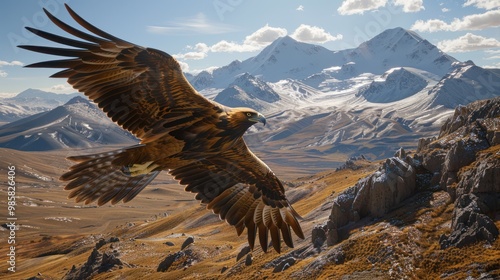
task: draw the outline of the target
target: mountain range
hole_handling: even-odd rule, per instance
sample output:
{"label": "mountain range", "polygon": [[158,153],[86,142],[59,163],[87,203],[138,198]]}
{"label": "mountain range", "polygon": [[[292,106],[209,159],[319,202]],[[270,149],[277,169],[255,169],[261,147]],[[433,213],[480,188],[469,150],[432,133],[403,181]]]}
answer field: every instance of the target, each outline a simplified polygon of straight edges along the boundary
{"label": "mountain range", "polygon": [[38,113],[44,112],[50,110],[67,102],[75,96],[83,96],[79,93],[65,94],[58,94],[30,88],[18,94],[14,97],[8,98],[0,98],[0,123],[11,122]]}
{"label": "mountain range", "polygon": [[[235,107],[242,106],[255,108],[266,115],[269,124],[264,127],[253,126],[246,135],[247,142],[259,152],[276,152],[278,157],[289,152],[301,158],[315,158],[318,166],[330,166],[343,162],[346,157],[363,154],[370,159],[378,159],[391,156],[400,145],[410,149],[415,148],[416,139],[437,134],[443,121],[452,114],[454,108],[481,99],[487,99],[500,95],[500,75],[498,70],[480,68],[471,61],[461,62],[440,50],[414,32],[400,28],[386,30],[355,48],[337,51],[332,51],[320,46],[299,42],[288,36],[277,39],[254,57],[241,61],[234,61],[229,64],[210,71],[203,71],[195,75],[186,75],[189,81],[206,97],[226,105]],[[289,164],[304,166],[304,162],[297,161]],[[53,95],[44,95],[48,100],[53,99]],[[0,127],[0,134],[4,135],[3,131],[7,127]]]}
{"label": "mountain range", "polygon": [[387,30],[360,45],[356,48],[339,51],[332,51],[320,46],[299,42],[288,36],[281,37],[265,48],[256,56],[243,61],[233,61],[229,65],[218,68],[210,72],[204,71],[191,78],[192,84],[199,90],[206,88],[225,88],[239,75],[246,72],[269,82],[276,82],[284,79],[307,80],[321,73],[324,82],[332,78],[339,79],[353,78],[363,73],[371,73],[379,76],[393,67],[414,67],[441,76],[447,73],[456,59],[444,53],[435,46],[412,31],[401,28]]}
{"label": "mountain range", "polygon": [[49,111],[36,114],[7,124],[0,127],[0,147],[8,148],[27,151],[40,151],[53,150],[67,148],[88,148],[114,144],[130,144],[137,143],[137,139],[132,135],[115,124],[99,109],[85,98],[76,96],[65,104],[57,107]]}

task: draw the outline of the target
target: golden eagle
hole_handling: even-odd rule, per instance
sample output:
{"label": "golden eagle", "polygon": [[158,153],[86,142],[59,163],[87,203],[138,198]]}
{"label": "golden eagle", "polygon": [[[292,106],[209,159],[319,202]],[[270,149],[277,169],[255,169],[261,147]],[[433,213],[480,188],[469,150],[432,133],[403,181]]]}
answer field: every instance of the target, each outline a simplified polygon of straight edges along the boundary
{"label": "golden eagle", "polygon": [[267,252],[269,232],[275,250],[280,253],[280,235],[289,247],[294,247],[290,227],[298,237],[305,238],[298,220],[299,216],[292,207],[286,197],[283,185],[267,165],[250,151],[242,137],[248,128],[257,123],[267,123],[263,115],[249,108],[231,108],[207,99],[197,92],[186,79],[177,61],[167,53],[151,48],[142,47],[110,35],[87,22],[66,5],[67,10],[74,20],[91,33],[84,32],[63,22],[44,9],[51,21],[59,28],[83,40],[71,39],[29,27],[28,30],[41,37],[74,48],[64,48],[23,45],[18,47],[32,51],[69,58],[31,64],[26,67],[65,68],[50,77],[67,78],[68,83],[98,105],[112,120],[141,140],[138,145],[104,153],[69,157],[75,164],[60,179],[68,182],[65,189],[71,191],[68,198],[75,198],[77,202],[83,201],[87,204],[97,200],[98,205],[130,201],[163,170],[168,171],[188,191],[196,194],[195,198],[236,228],[238,236],[247,228],[249,246],[253,249],[257,232],[262,249]]}

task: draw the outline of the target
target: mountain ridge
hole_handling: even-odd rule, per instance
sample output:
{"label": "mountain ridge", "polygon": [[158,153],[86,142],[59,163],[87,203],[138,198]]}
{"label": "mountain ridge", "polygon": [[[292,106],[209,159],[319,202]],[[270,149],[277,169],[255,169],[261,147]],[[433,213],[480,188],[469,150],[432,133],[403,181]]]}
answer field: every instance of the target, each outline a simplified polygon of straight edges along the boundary
{"label": "mountain ridge", "polygon": [[137,143],[137,139],[130,134],[119,127],[114,123],[96,106],[83,97],[76,96],[65,104],[57,107],[49,111],[43,112],[0,126],[0,147],[15,149],[26,151],[41,151],[72,148],[87,148],[110,144],[130,144]]}
{"label": "mountain ridge", "polygon": [[12,122],[31,115],[47,111],[56,107],[62,105],[75,96],[84,96],[80,93],[64,94],[59,94],[36,89],[29,88],[12,97],[6,98],[0,98],[0,122]]}

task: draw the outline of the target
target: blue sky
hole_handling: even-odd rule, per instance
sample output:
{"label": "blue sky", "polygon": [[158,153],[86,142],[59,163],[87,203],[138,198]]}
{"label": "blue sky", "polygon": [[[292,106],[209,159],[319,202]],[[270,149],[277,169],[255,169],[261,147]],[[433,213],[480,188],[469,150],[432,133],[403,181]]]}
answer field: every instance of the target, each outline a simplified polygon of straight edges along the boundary
{"label": "blue sky", "polygon": [[418,0],[414,1],[396,0],[381,0],[305,1],[219,0],[197,1],[193,0],[175,1],[145,0],[141,1],[95,0],[80,1],[76,0],[2,0],[0,4],[0,96],[17,93],[28,88],[36,88],[59,93],[75,92],[61,79],[48,79],[55,69],[29,69],[21,66],[35,62],[49,60],[50,56],[34,53],[16,48],[17,44],[50,45],[46,40],[37,37],[24,30],[24,26],[30,26],[57,34],[66,34],[51,23],[41,10],[43,6],[65,22],[76,25],[65,10],[63,3],[67,3],[86,20],[111,34],[140,45],[160,49],[177,57],[184,69],[191,72],[225,65],[236,59],[242,60],[254,56],[267,45],[280,36],[288,35],[297,40],[320,45],[332,50],[353,48],[388,28],[401,27],[413,30],[460,61],[472,60],[479,66],[500,68],[500,0]]}

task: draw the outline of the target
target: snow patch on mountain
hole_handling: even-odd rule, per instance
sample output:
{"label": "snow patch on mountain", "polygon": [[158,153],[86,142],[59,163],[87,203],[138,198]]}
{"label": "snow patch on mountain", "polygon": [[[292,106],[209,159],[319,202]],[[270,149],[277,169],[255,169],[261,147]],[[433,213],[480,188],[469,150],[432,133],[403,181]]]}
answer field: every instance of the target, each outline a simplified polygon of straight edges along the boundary
{"label": "snow patch on mountain", "polygon": [[391,69],[384,73],[380,78],[376,79],[367,87],[360,90],[357,95],[362,96],[368,101],[376,103],[384,103],[398,101],[406,98],[415,94],[423,89],[427,86],[428,82],[426,79],[417,73],[401,67]]}

